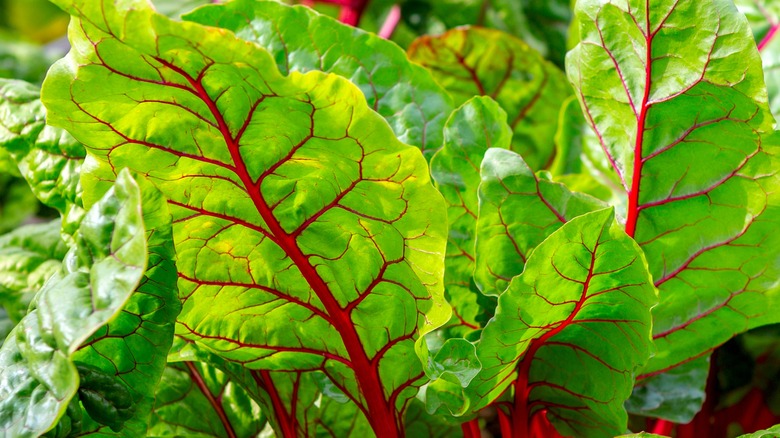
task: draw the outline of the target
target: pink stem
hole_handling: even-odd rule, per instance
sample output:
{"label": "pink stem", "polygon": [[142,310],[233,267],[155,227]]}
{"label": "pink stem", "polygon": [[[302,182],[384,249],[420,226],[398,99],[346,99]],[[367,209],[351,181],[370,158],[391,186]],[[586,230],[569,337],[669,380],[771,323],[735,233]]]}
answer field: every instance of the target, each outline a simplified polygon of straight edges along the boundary
{"label": "pink stem", "polygon": [[776,23],[772,25],[772,26],[764,37],[759,43],[757,47],[760,52],[773,38],[780,27],[780,23]]}
{"label": "pink stem", "polygon": [[378,35],[382,38],[388,39],[391,37],[400,21],[401,15],[401,10],[400,6],[396,4],[392,6],[384,23],[379,31]]}

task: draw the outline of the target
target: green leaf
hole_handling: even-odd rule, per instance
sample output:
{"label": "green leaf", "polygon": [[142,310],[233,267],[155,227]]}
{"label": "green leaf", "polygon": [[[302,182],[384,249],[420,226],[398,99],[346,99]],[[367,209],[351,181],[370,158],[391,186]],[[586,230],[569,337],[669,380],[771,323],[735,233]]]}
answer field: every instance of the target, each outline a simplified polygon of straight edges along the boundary
{"label": "green leaf", "polygon": [[409,405],[405,418],[406,433],[408,437],[443,438],[459,438],[464,437],[460,425],[447,422],[445,417],[438,415],[432,415],[427,413],[424,403],[415,398]]}
{"label": "green leaf", "polygon": [[739,438],[772,438],[777,437],[780,432],[780,425],[776,425],[772,427],[761,431],[753,432],[755,433],[741,435]]}
{"label": "green leaf", "polygon": [[207,6],[185,15],[185,19],[208,25],[229,29],[241,38],[257,43],[274,57],[278,68],[284,74],[317,70],[337,74],[348,79],[361,89],[370,107],[384,117],[402,142],[419,147],[428,158],[442,145],[442,126],[453,108],[451,98],[435,81],[427,70],[409,61],[403,50],[396,45],[373,34],[342,24],[331,18],[317,13],[306,7],[291,7],[274,2],[249,0],[235,0],[225,4]]}
{"label": "green leaf", "polygon": [[710,364],[710,356],[705,356],[681,365],[661,374],[644,379],[635,386],[632,394],[625,404],[627,411],[633,414],[665,419],[680,424],[688,424],[701,409],[706,395],[705,390]]}
{"label": "green leaf", "polygon": [[661,435],[644,432],[639,432],[641,433],[630,434],[620,435],[615,438],[666,438],[665,436]]}
{"label": "green leaf", "polygon": [[513,277],[521,273],[532,250],[556,230],[575,217],[605,207],[604,203],[587,195],[572,192],[564,185],[550,180],[547,173],[535,175],[519,154],[507,150],[493,148],[487,151],[482,162],[481,173],[482,182],[479,188],[479,217],[477,221],[476,267],[474,278],[481,291],[487,295],[498,296],[504,291]]}
{"label": "green leaf", "polygon": [[40,201],[46,205],[56,209],[63,215],[64,233],[71,234],[75,231],[84,213],[81,200],[81,188],[79,176],[85,152],[84,147],[63,130],[45,125],[46,111],[40,101],[40,91],[38,87],[22,81],[0,79],[0,149],[5,148],[14,158],[22,175]]}
{"label": "green leaf", "polygon": [[478,205],[477,193],[480,181],[479,169],[485,152],[490,147],[509,148],[512,134],[506,122],[506,113],[489,97],[475,97],[466,102],[452,113],[444,129],[444,146],[431,158],[431,175],[436,182],[436,186],[448,204],[449,235],[445,263],[445,285],[448,302],[453,306],[453,315],[446,327],[447,336],[466,336],[478,330],[491,315],[494,305],[483,297],[472,280],[476,260],[475,245]]}
{"label": "green leaf", "polygon": [[34,195],[27,184],[24,180],[7,173],[0,173],[0,234],[5,233],[16,228],[32,217],[38,212],[40,204],[37,203]]}
{"label": "green leaf", "polygon": [[147,435],[154,436],[223,437],[227,437],[226,427],[230,427],[235,436],[244,437],[257,436],[265,425],[258,405],[249,397],[245,391],[228,376],[218,370],[203,363],[195,362],[173,362],[166,368],[155,397],[155,405]]}
{"label": "green leaf", "polygon": [[[144,219],[148,219],[148,225],[158,225],[168,214],[157,193],[157,204],[146,204],[148,214],[142,215],[142,194],[139,185],[127,172],[122,172],[112,189],[86,215],[75,238],[76,245],[68,254],[63,264],[63,270],[46,282],[33,303],[34,309],[26,315],[7,338],[0,351],[0,407],[4,413],[0,422],[0,429],[6,434],[17,437],[37,436],[54,427],[58,418],[62,416],[79,387],[79,374],[74,362],[88,363],[120,378],[134,377],[134,391],[143,391],[157,383],[150,373],[140,376],[136,368],[123,366],[122,356],[148,362],[137,364],[142,372],[155,363],[148,345],[130,343],[140,349],[132,352],[124,342],[138,340],[137,332],[116,333],[121,311],[140,313],[139,301],[149,301],[133,292],[142,280],[148,283],[160,281],[155,270],[172,262],[155,261],[155,252],[150,258],[148,277],[144,280],[147,263],[147,246]],[[157,363],[161,370],[168,346],[163,338],[164,327],[155,327],[157,339],[163,349],[163,361]],[[149,236],[169,236],[165,229],[149,227]],[[170,245],[160,248],[160,242],[153,241],[152,250],[170,254]],[[93,351],[101,353],[101,362],[87,362]],[[168,293],[173,294],[172,285],[161,282],[150,286],[155,288],[168,287]],[[153,200],[156,196],[143,193],[143,200]],[[130,298],[140,296],[135,302]]]}
{"label": "green leaf", "polygon": [[568,55],[567,72],[580,97],[582,107],[620,176],[628,196],[625,231],[641,245],[660,293],[660,304],[654,310],[654,338],[658,351],[643,372],[650,376],[706,354],[739,332],[778,320],[780,304],[774,287],[780,271],[775,261],[780,247],[777,160],[779,137],[771,134],[773,121],[767,105],[759,55],[745,19],[728,0],[685,2],[636,0],[620,4],[606,1],[582,0],[576,7],[582,42]]}
{"label": "green leaf", "polygon": [[173,21],[154,12],[143,2],[61,1],[56,2],[75,15],[70,36],[74,50],[51,70],[42,90],[51,123],[67,128],[101,164],[101,177],[85,180],[85,192],[111,176],[110,169],[126,167],[148,176],[163,192],[172,208],[182,311],[177,332],[229,360],[255,370],[322,371],[358,406],[365,411],[375,430],[393,435],[400,429],[399,413],[425,378],[414,348],[420,336],[448,321],[450,309],[443,300],[443,258],[446,235],[445,203],[430,183],[427,166],[419,149],[400,144],[382,117],[371,111],[359,90],[343,78],[314,71],[282,76],[267,52],[220,29]]}
{"label": "green leaf", "polygon": [[581,437],[613,436],[626,430],[627,416],[622,403],[630,395],[635,373],[645,364],[652,351],[650,307],[654,304],[656,297],[643,255],[634,241],[627,236],[615,222],[612,210],[601,210],[572,219],[538,246],[528,259],[525,271],[514,279],[499,299],[495,317],[486,325],[477,348],[483,368],[469,388],[473,412],[492,402],[511,387],[515,390],[511,418],[513,430],[528,431],[531,417],[543,409],[560,434]]}
{"label": "green leaf", "polygon": [[432,70],[435,79],[453,96],[456,106],[475,96],[489,96],[496,100],[506,112],[513,132],[512,149],[521,154],[533,169],[539,170],[551,166],[554,153],[554,141],[560,109],[572,92],[562,72],[521,41],[507,34],[495,30],[474,27],[455,29],[436,37],[423,36],[409,47],[409,58]]}
{"label": "green leaf", "polygon": [[0,237],[0,305],[6,309],[13,321],[18,322],[27,312],[28,305],[37,291],[41,289],[45,282],[61,268],[67,249],[60,236],[60,220],[55,220],[48,223],[29,225],[17,229]]}

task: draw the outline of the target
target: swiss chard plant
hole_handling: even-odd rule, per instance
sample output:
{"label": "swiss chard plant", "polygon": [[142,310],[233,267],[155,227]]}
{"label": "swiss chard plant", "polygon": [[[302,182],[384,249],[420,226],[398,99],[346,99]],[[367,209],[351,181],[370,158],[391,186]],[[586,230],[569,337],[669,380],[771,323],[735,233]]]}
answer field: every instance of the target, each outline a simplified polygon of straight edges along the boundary
{"label": "swiss chard plant", "polygon": [[[643,0],[578,0],[571,10],[565,2],[464,2],[458,14],[424,2],[390,5],[380,35],[412,40],[407,51],[382,37],[349,25],[383,14],[386,4],[355,1],[340,6],[342,23],[307,7],[252,0],[183,4],[137,0],[52,0],[70,16],[69,53],[50,67],[41,87],[16,78],[0,79],[0,170],[41,204],[1,196],[0,223],[13,230],[0,236],[0,430],[5,436],[392,437],[611,437],[645,431],[637,436],[734,436],[780,423],[772,401],[780,323],[780,184],[772,67],[776,16],[760,2]],[[756,417],[721,416],[748,402]],[[38,224],[16,225],[38,210],[50,213],[33,217]]]}

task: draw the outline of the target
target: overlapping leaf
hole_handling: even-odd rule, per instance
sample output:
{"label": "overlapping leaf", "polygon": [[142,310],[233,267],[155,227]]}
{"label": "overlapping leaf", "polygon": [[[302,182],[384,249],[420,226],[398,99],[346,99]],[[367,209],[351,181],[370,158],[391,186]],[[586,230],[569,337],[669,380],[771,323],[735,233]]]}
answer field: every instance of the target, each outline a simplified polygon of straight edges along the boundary
{"label": "overlapping leaf", "polygon": [[[125,420],[140,417],[140,427],[132,433],[145,432],[144,395],[156,385],[155,368],[161,373],[169,346],[177,306],[171,266],[171,243],[161,239],[170,238],[170,217],[158,193],[142,191],[128,172],[120,174],[114,187],[86,215],[75,238],[76,246],[66,257],[63,270],[48,281],[34,299],[35,309],[28,313],[10,334],[0,350],[0,408],[3,413],[0,429],[7,435],[18,437],[37,436],[52,428],[80,387],[79,374],[83,376],[81,387],[92,389],[80,398],[89,414],[120,430]],[[126,417],[111,418],[112,400],[129,403]],[[167,293],[167,302],[151,296],[157,290]],[[104,402],[93,399],[95,395],[105,397]],[[142,320],[151,321],[152,327],[146,327]],[[165,319],[154,318],[165,314]]]}
{"label": "overlapping leaf", "polygon": [[528,431],[533,414],[546,409],[548,417],[561,434],[582,437],[613,436],[625,430],[627,419],[623,404],[631,392],[635,372],[644,365],[652,350],[650,306],[657,300],[642,252],[614,221],[611,210],[601,210],[580,216],[568,222],[538,246],[529,257],[525,271],[514,279],[500,297],[496,314],[482,332],[477,353],[484,367],[470,387],[474,410],[491,403],[512,386],[514,393],[512,416],[513,430]]}
{"label": "overlapping leaf", "polygon": [[445,126],[443,148],[436,153],[431,161],[431,174],[448,205],[449,236],[446,257],[445,283],[448,301],[453,306],[453,315],[448,325],[448,334],[465,336],[478,329],[491,315],[482,314],[493,309],[480,294],[472,279],[476,259],[475,244],[478,208],[477,194],[480,182],[480,166],[486,150],[491,147],[509,148],[512,134],[506,122],[506,113],[490,97],[476,97],[468,101],[453,112]]}
{"label": "overlapping leaf", "polygon": [[571,92],[562,72],[521,41],[500,31],[473,27],[455,29],[436,37],[424,36],[414,42],[408,50],[410,59],[430,69],[439,83],[453,96],[455,104],[459,105],[474,96],[489,96],[496,100],[506,112],[513,132],[512,149],[520,153],[533,169],[538,170],[550,166],[554,153],[554,140],[560,109]]}
{"label": "overlapping leaf", "polygon": [[769,135],[773,122],[767,104],[759,54],[745,19],[728,0],[681,2],[666,0],[615,2],[588,0],[578,2],[577,12],[582,43],[570,53],[567,65],[570,79],[580,94],[581,105],[628,191],[627,233],[635,238],[647,256],[653,278],[660,291],[660,304],[654,311],[654,338],[659,351],[645,371],[649,376],[706,353],[744,329],[778,320],[780,313],[773,289],[780,273],[776,260],[780,246],[778,215],[777,136]]}
{"label": "overlapping leaf", "polygon": [[27,307],[35,293],[40,290],[46,280],[60,270],[67,248],[60,237],[60,220],[55,220],[48,223],[31,225],[21,227],[0,237],[0,305],[8,311],[12,319],[17,322],[27,313]]}
{"label": "overlapping leaf", "polygon": [[63,130],[45,124],[45,109],[40,101],[40,90],[36,86],[22,81],[0,79],[0,148],[9,152],[16,162],[21,173],[41,202],[59,211],[63,216],[64,231],[68,235],[75,230],[83,213],[79,175],[85,153],[84,147]]}
{"label": "overlapping leaf", "polygon": [[513,277],[521,273],[532,250],[567,221],[575,217],[604,207],[604,203],[587,195],[572,192],[562,184],[551,181],[547,173],[535,174],[524,161],[521,156],[511,151],[493,148],[486,152],[481,169],[481,184],[479,188],[479,217],[477,221],[476,269],[473,277],[484,294],[496,296],[503,292]]}
{"label": "overlapping leaf", "polygon": [[[257,436],[265,425],[258,405],[252,401],[243,389],[223,373],[203,363],[185,362],[174,362],[165,369],[159,389],[155,395],[155,403],[147,435],[154,436],[222,437],[235,436],[242,437]],[[228,428],[232,433],[228,434]]]}
{"label": "overlapping leaf", "polygon": [[70,30],[73,49],[66,60],[54,66],[44,85],[43,99],[50,113],[50,122],[68,128],[105,167],[128,167],[149,176],[164,193],[173,209],[180,296],[185,304],[179,321],[181,334],[228,359],[256,370],[321,371],[367,415],[375,430],[400,434],[398,412],[415,392],[423,373],[414,349],[420,335],[446,322],[449,311],[441,297],[446,222],[444,203],[430,183],[426,164],[419,150],[400,144],[382,118],[371,111],[357,88],[338,76],[312,72],[282,77],[269,53],[222,30],[168,20],[140,0],[123,3],[63,0],[56,2],[77,16]]}
{"label": "overlapping leaf", "polygon": [[205,7],[185,16],[185,19],[207,25],[223,27],[234,32],[240,37],[258,44],[273,56],[279,69],[285,74],[293,71],[304,72],[316,70],[338,74],[348,79],[360,88],[371,107],[386,119],[402,142],[419,147],[428,157],[441,147],[443,126],[452,109],[452,101],[427,70],[409,61],[398,46],[375,35],[340,23],[328,17],[320,15],[305,7],[291,7],[275,2],[247,0],[238,0],[224,4]]}

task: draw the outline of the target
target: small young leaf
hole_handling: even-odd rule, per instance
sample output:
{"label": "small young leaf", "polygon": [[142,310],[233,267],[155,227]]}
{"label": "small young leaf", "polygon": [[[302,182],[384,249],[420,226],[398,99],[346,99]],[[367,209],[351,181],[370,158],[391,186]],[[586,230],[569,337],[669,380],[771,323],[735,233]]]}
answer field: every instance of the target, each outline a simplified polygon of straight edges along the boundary
{"label": "small young leaf", "polygon": [[492,314],[494,304],[481,295],[472,280],[476,258],[475,247],[478,207],[477,195],[480,182],[480,166],[486,150],[491,147],[510,148],[512,132],[506,122],[506,113],[489,97],[476,97],[469,100],[454,111],[446,123],[444,131],[444,146],[431,158],[431,173],[438,189],[448,204],[449,235],[445,263],[445,283],[447,298],[453,309],[453,315],[446,327],[447,336],[467,336],[480,328]]}
{"label": "small young leaf", "polygon": [[605,207],[604,203],[592,197],[571,191],[562,184],[551,181],[543,174],[535,175],[520,155],[508,150],[494,148],[487,151],[481,166],[481,184],[479,188],[479,217],[477,221],[476,269],[473,277],[483,294],[497,296],[504,291],[512,278],[521,273],[532,250],[552,233],[572,218]]}

